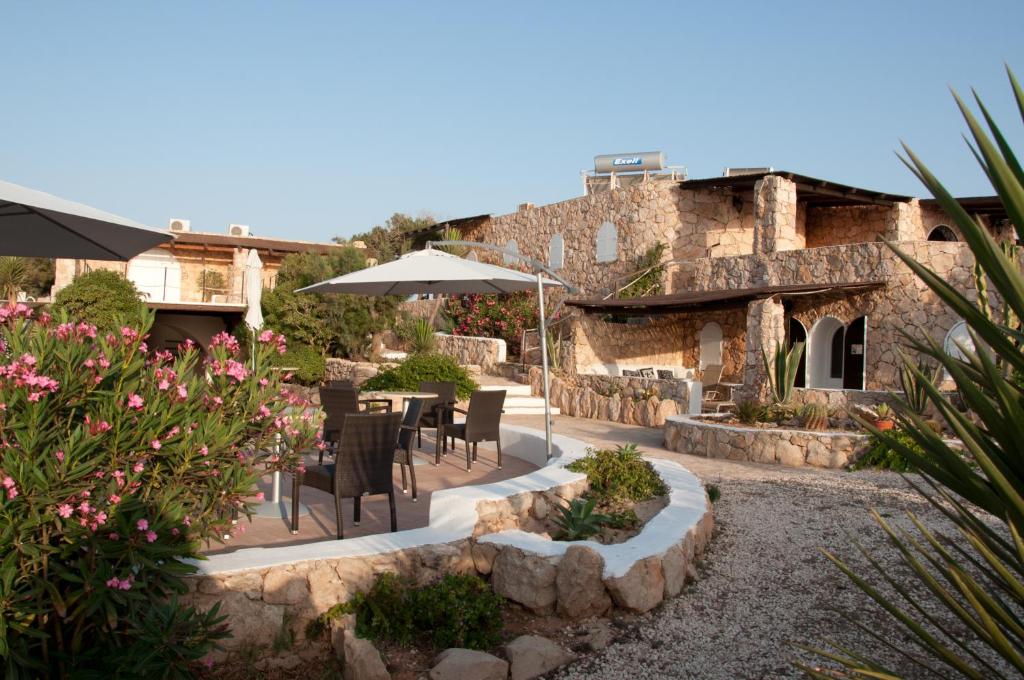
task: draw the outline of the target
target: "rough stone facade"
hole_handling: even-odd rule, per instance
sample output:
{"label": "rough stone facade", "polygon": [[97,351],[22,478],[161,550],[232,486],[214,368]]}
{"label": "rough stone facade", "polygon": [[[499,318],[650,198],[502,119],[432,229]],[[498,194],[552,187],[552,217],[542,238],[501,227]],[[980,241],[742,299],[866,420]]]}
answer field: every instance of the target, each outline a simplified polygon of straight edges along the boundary
{"label": "rough stone facade", "polygon": [[776,463],[792,467],[807,466],[830,468],[842,468],[853,462],[867,449],[868,435],[843,432],[822,432],[802,430],[756,428],[716,423],[709,419],[700,419],[677,415],[666,421],[664,431],[665,444],[668,449],[706,457],[764,463]]}
{"label": "rough stone facade", "polygon": [[454,358],[459,364],[479,366],[485,371],[489,371],[499,364],[505,362],[507,353],[506,342],[501,339],[465,336],[456,336],[439,333],[436,336],[436,352]]}
{"label": "rough stone facade", "polygon": [[[687,413],[690,400],[690,391],[694,383],[684,380],[664,380],[593,375],[551,375],[551,406],[559,408],[561,413],[565,415],[653,427],[662,427],[666,418],[677,413]],[[531,371],[534,394],[542,394],[539,371]]]}

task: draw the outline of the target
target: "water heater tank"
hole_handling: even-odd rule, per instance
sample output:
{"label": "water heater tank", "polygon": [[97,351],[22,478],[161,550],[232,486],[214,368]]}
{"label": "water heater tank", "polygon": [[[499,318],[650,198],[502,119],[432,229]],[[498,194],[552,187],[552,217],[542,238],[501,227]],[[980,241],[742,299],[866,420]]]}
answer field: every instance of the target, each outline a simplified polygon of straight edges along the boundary
{"label": "water heater tank", "polygon": [[594,161],[595,172],[599,174],[634,172],[653,170],[662,170],[665,166],[664,152],[653,151],[647,152],[620,154],[608,154],[595,156]]}

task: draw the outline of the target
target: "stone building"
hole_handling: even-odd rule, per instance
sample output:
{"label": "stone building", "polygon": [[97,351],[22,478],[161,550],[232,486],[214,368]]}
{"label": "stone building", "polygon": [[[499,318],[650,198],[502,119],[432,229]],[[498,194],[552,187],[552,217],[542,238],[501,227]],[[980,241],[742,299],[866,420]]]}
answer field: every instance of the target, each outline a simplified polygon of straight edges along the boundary
{"label": "stone building", "polygon": [[[654,175],[635,183],[544,206],[522,205],[516,213],[494,217],[480,216],[459,224],[466,239],[496,244],[544,262],[580,289],[565,302],[570,313],[564,324],[563,366],[572,373],[614,375],[642,368],[673,370],[676,378],[689,376],[712,364],[723,365],[723,381],[745,384],[747,390],[763,390],[762,348],[771,351],[779,342],[807,341],[805,357],[797,385],[821,390],[866,391],[898,389],[899,350],[904,332],[924,334],[953,347],[952,338],[964,338],[963,326],[882,241],[892,241],[970,296],[975,296],[971,253],[935,201],[856,188],[788,172],[766,169],[746,174],[689,180]],[[961,198],[962,205],[986,224],[1000,240],[1012,238],[1013,229],[995,197]],[[640,297],[622,298],[619,291],[642,274],[637,263],[658,244],[665,246],[656,286]]]}
{"label": "stone building", "polygon": [[256,251],[262,263],[263,288],[274,289],[282,260],[289,254],[306,252],[327,253],[346,246],[327,243],[319,243],[250,236],[244,225],[232,225],[227,234],[194,231],[180,228],[172,229],[174,240],[139,255],[127,262],[63,259],[56,259],[53,295],[81,274],[96,269],[106,269],[118,272],[134,283],[150,308],[157,311],[149,345],[157,349],[172,348],[188,338],[205,348],[216,333],[234,328],[244,317],[248,304],[244,282],[245,266],[250,250]]}

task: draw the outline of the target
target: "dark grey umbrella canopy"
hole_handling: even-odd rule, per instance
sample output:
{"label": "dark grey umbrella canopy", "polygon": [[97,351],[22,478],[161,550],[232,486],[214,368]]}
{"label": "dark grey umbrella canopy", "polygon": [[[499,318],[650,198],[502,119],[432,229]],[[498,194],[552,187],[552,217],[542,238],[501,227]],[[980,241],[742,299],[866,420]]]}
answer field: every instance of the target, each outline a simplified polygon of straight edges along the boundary
{"label": "dark grey umbrella canopy", "polygon": [[140,223],[84,205],[4,181],[0,181],[0,255],[58,258],[108,260],[125,260],[174,238],[171,234],[150,229]]}

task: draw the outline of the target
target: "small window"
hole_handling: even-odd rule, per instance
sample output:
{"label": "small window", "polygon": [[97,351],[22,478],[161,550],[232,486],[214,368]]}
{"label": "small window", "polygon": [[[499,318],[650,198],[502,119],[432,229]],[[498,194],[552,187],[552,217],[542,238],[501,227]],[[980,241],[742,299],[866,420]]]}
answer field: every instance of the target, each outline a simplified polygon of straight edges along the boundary
{"label": "small window", "polygon": [[561,234],[555,234],[551,239],[549,243],[549,267],[553,270],[560,270],[564,265],[564,240]]}
{"label": "small window", "polygon": [[505,250],[506,250],[503,256],[503,262],[507,265],[513,265],[519,263],[518,253],[519,255],[519,249],[516,240],[511,239],[507,242]]}
{"label": "small window", "polygon": [[600,263],[613,262],[617,260],[617,230],[614,224],[610,222],[604,222],[600,227],[597,234],[596,251],[596,261]]}
{"label": "small window", "polygon": [[944,345],[944,351],[949,355],[962,361],[966,360],[966,356],[963,350],[964,349],[972,353],[976,352],[976,348],[973,339],[970,334],[966,322],[960,320],[950,329],[945,338]]}
{"label": "small window", "polygon": [[830,378],[835,379],[842,379],[843,375],[845,328],[840,326],[834,333],[831,340],[830,369]]}
{"label": "small window", "polygon": [[959,240],[955,232],[947,225],[940,224],[933,228],[929,234],[927,239],[928,241],[945,242],[957,242]]}

